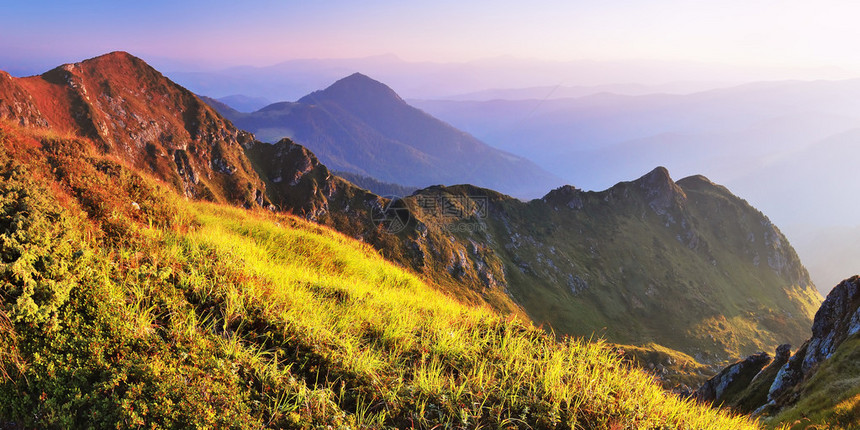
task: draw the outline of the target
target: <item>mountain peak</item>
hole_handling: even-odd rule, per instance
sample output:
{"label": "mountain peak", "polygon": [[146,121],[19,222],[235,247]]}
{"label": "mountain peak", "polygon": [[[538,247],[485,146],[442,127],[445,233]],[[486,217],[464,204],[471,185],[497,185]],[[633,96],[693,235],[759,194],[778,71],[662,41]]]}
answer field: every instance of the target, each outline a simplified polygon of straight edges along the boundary
{"label": "mountain peak", "polygon": [[359,72],[356,72],[346,77],[341,79],[336,82],[347,81],[360,81],[379,82]]}
{"label": "mountain peak", "polygon": [[143,67],[151,68],[141,59],[130,54],[124,51],[115,51],[85,60],[78,63],[68,64],[58,67],[71,72],[75,68],[79,69],[85,67],[91,69],[98,69],[107,72],[113,71],[131,66],[138,68]]}
{"label": "mountain peak", "polygon": [[642,184],[651,184],[656,185],[669,183],[673,183],[670,175],[668,169],[662,166],[658,166],[651,171],[639,178],[635,182]]}
{"label": "mountain peak", "polygon": [[134,60],[141,60],[137,57],[136,57],[125,51],[113,51],[84,61],[82,62],[95,61],[115,61],[119,60],[123,61]]}
{"label": "mountain peak", "polygon": [[631,183],[643,191],[650,206],[659,213],[661,213],[670,207],[680,204],[686,197],[685,192],[672,180],[668,170],[664,166],[659,166]]}
{"label": "mountain peak", "polygon": [[320,91],[316,91],[306,96],[299,100],[300,103],[315,104],[319,104],[329,100],[337,101],[342,103],[345,102],[384,104],[406,104],[396,92],[386,85],[363,74],[357,72],[337,81],[325,89]]}
{"label": "mountain peak", "polygon": [[637,185],[641,188],[646,190],[648,196],[664,196],[678,194],[682,195],[684,194],[680,187],[673,181],[669,173],[668,169],[662,166],[658,166],[648,173],[633,181],[633,184]]}
{"label": "mountain peak", "polygon": [[4,80],[0,84],[0,115],[20,123],[46,126],[57,132],[77,135],[91,139],[100,149],[138,168],[145,168],[167,182],[175,184],[189,197],[206,196],[212,200],[253,204],[261,200],[263,184],[243,155],[243,146],[253,137],[236,129],[189,91],[171,81],[144,61],[124,51],[116,51],[76,63],[62,65],[37,76]]}

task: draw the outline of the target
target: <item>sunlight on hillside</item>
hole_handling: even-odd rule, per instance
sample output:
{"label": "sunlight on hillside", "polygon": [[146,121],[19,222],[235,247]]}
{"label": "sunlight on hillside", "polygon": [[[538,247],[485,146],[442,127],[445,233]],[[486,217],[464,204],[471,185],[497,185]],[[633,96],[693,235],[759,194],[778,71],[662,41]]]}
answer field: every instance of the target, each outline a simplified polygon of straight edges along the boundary
{"label": "sunlight on hillside", "polygon": [[327,229],[287,216],[183,200],[155,181],[115,161],[93,154],[87,141],[50,136],[42,138],[4,124],[0,128],[0,253],[3,282],[0,288],[0,400],[0,422],[22,427],[155,427],[308,428],[313,426],[423,428],[651,428],[738,429],[758,427],[743,416],[735,418],[664,393],[645,372],[628,368],[612,347],[575,340],[557,341],[524,321],[503,318],[486,309],[465,306],[439,293],[417,277],[384,261],[372,248]]}

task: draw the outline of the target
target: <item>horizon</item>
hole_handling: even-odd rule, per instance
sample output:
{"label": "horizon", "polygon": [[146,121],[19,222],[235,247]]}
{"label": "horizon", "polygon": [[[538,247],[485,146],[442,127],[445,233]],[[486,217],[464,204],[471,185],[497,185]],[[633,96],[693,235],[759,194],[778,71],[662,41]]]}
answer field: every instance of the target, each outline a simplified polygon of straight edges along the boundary
{"label": "horizon", "polygon": [[851,45],[860,33],[850,20],[858,6],[834,0],[826,6],[810,6],[800,1],[780,2],[768,0],[751,3],[735,0],[717,5],[691,5],[675,0],[655,0],[635,5],[571,4],[548,1],[526,7],[512,2],[433,3],[403,5],[386,0],[356,5],[336,0],[323,5],[263,0],[242,3],[189,1],[175,4],[160,0],[143,4],[121,4],[97,0],[76,4],[53,1],[20,2],[7,7],[0,21],[0,68],[16,76],[42,73],[50,68],[118,50],[129,52],[166,71],[210,71],[242,66],[265,67],[293,60],[320,59],[362,59],[392,55],[408,63],[465,63],[499,59],[513,59],[537,62],[654,62],[692,64],[753,70],[766,81],[769,70],[777,80],[793,69],[800,80],[860,76],[860,56]]}

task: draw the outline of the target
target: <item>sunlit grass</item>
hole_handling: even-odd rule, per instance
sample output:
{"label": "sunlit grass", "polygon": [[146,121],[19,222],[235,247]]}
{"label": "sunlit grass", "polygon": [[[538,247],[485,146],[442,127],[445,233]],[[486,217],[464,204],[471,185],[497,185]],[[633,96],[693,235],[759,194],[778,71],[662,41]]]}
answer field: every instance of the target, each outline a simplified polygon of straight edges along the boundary
{"label": "sunlit grass", "polygon": [[[320,426],[413,428],[752,429],[758,425],[743,417],[732,417],[664,393],[649,375],[626,365],[615,349],[601,343],[567,338],[561,342],[523,320],[502,317],[489,309],[465,305],[445,295],[415,275],[388,262],[367,245],[294,217],[182,200],[119,163],[93,168],[100,158],[62,157],[63,173],[39,164],[24,166],[40,175],[13,175],[0,189],[0,202],[12,202],[28,189],[26,211],[14,205],[0,205],[4,219],[24,219],[12,248],[20,254],[63,250],[40,264],[61,269],[39,275],[48,293],[57,290],[63,295],[34,294],[29,314],[16,307],[21,277],[4,270],[0,312],[0,343],[9,353],[0,354],[5,374],[0,385],[0,423],[15,422],[24,427],[95,428],[308,428]],[[132,199],[142,205],[145,217],[129,209],[116,212],[109,208]],[[38,268],[25,266],[22,276],[36,276]],[[63,206],[53,193],[66,192]],[[15,262],[5,253],[2,267]],[[44,184],[53,176],[61,185]]]}
{"label": "sunlit grass", "polygon": [[[576,428],[644,428],[664,426],[686,428],[724,428],[727,418],[663,393],[646,373],[627,368],[613,350],[602,344],[570,340],[559,344],[539,330],[517,320],[505,320],[486,309],[467,307],[427,287],[420,279],[382,260],[373,250],[338,234],[292,218],[258,214],[207,204],[193,205],[199,227],[187,235],[164,237],[190,255],[219,255],[218,290],[199,290],[202,301],[223,301],[225,324],[257,313],[281,328],[282,339],[299,343],[319,354],[329,373],[304,376],[312,385],[328,385],[342,406],[357,408],[352,411],[361,422],[376,422],[384,416],[393,423],[410,421],[424,427],[441,420],[447,425],[505,425],[570,426]],[[754,427],[743,419],[734,420],[733,428]],[[336,389],[349,378],[347,391]]]}

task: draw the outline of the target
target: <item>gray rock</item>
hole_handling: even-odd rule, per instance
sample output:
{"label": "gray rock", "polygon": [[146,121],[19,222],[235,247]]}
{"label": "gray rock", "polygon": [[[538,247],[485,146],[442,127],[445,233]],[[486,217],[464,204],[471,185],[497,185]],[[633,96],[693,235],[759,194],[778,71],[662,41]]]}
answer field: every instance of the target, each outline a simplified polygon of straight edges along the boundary
{"label": "gray rock", "polygon": [[751,380],[773,359],[770,355],[764,352],[760,352],[751,356],[724,369],[718,374],[707,381],[694,393],[694,397],[701,401],[716,404],[722,403],[725,395],[727,391],[734,391],[741,390],[750,384]]}
{"label": "gray rock", "polygon": [[773,410],[796,400],[797,394],[794,388],[812,375],[823,361],[827,360],[846,339],[860,330],[860,277],[856,276],[843,281],[833,289],[821,306],[815,316],[812,329],[812,336],[788,361],[780,370],[768,392],[768,403],[759,410]]}

